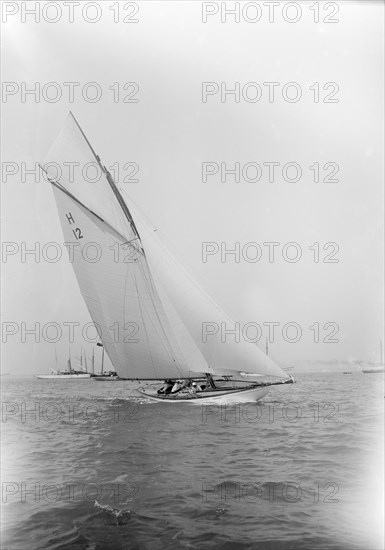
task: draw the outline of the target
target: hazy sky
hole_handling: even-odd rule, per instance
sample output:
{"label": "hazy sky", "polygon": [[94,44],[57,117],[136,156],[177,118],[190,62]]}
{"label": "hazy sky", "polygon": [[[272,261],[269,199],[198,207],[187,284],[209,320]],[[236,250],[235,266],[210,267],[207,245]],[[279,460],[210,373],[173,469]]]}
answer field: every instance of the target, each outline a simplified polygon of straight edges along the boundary
{"label": "hazy sky", "polygon": [[[38,2],[41,22],[20,12],[8,15],[3,28],[2,76],[12,94],[3,96],[3,164],[3,168],[2,201],[3,241],[15,243],[16,253],[3,260],[3,323],[16,322],[17,334],[9,335],[3,349],[3,371],[17,374],[47,372],[53,360],[55,344],[21,334],[23,321],[28,329],[36,324],[90,321],[63,244],[63,238],[50,185],[29,175],[21,177],[22,162],[28,170],[41,161],[71,109],[106,166],[120,164],[119,186],[129,193],[172,246],[174,252],[236,322],[279,323],[270,351],[275,361],[284,366],[305,360],[354,359],[378,360],[383,324],[383,189],[383,5],[379,3],[329,3],[340,8],[335,15],[320,2],[320,22],[315,24],[311,3],[300,3],[302,13],[296,24],[285,21],[281,3],[270,24],[267,7],[260,3],[260,21],[248,22],[258,11],[241,12],[239,24],[229,14],[222,23],[219,2],[205,8],[200,2],[159,2],[137,2],[138,12],[112,11],[113,2],[100,2],[100,20],[89,24],[77,10],[71,24],[65,7],[57,23],[43,21],[56,15]],[[202,244],[206,241],[230,249],[238,242],[241,250],[247,242],[260,244],[262,258],[254,263],[228,255],[222,263],[220,252],[202,261]],[[37,261],[30,255],[22,258],[22,242],[29,248],[55,241],[64,251],[60,262]],[[222,183],[220,171],[202,181],[203,162],[225,163],[228,169],[240,162],[241,178],[237,184],[231,175]],[[303,334],[297,343],[285,342],[281,329],[288,322],[297,322]],[[282,253],[285,243],[295,242],[303,254],[297,263],[283,260]],[[281,168],[289,162],[301,166],[302,176],[297,182],[285,181]],[[263,170],[259,181],[244,181],[241,167],[254,162]],[[303,94],[296,103],[282,98],[284,85],[293,81]],[[127,161],[139,165],[138,182],[122,182]],[[95,88],[86,86],[90,81],[98,84],[103,96],[95,103],[81,97],[85,85],[91,98]],[[217,83],[219,91],[202,102],[202,82]],[[56,348],[63,363],[69,347],[66,329]],[[33,87],[40,82],[40,101],[22,93],[23,86]],[[135,88],[122,89],[128,81],[138,85],[137,103],[123,102]],[[221,100],[220,88],[233,89],[239,82],[239,103],[232,94]],[[85,344],[80,331],[75,331],[74,355]],[[269,263],[267,242],[277,242],[274,261]],[[53,95],[60,85],[62,96],[55,102],[46,101],[45,92]],[[338,324],[337,343],[322,342]],[[269,181],[268,162],[278,162],[273,183]],[[267,82],[276,82],[274,101],[269,102]],[[74,89],[74,102],[70,102],[67,82],[80,83]],[[314,324],[319,322],[321,343],[314,343]],[[337,167],[336,182],[322,181]],[[202,23],[202,9],[217,10]],[[314,183],[315,163],[319,163],[320,183]],[[320,262],[314,262],[315,247],[319,242]],[[262,94],[260,101],[251,101],[258,89],[256,82]],[[135,23],[123,23],[124,16],[139,20]],[[337,23],[322,22],[325,17],[339,19]],[[328,254],[339,262],[322,262]],[[296,88],[285,88],[291,100]],[[245,175],[256,175],[254,163]],[[295,18],[295,11],[287,11],[286,18]],[[91,7],[86,17],[97,17]],[[314,101],[318,85],[320,102]],[[286,180],[295,178],[289,170]],[[323,251],[325,243],[335,243]]]}

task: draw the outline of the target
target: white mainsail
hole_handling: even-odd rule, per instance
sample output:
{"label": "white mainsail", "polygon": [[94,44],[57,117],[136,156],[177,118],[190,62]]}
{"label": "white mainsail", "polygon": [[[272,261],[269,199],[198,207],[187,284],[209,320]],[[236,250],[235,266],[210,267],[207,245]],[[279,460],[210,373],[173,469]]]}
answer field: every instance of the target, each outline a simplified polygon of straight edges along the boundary
{"label": "white mainsail", "polygon": [[[49,152],[43,167],[52,184],[66,243],[71,243],[71,259],[82,295],[112,363],[120,378],[143,379],[157,379],[191,377],[204,373],[246,372],[286,377],[285,373],[254,344],[244,341],[235,342],[231,337],[222,342],[220,332],[202,341],[202,322],[231,325],[232,321],[225,315],[169,253],[154,230],[130,201],[127,206],[109,174],[104,168],[71,113],[64,128]],[[99,167],[99,177],[92,182],[85,175],[85,167]],[[70,164],[71,172],[70,177],[62,168]]]}
{"label": "white mainsail", "polygon": [[[149,271],[146,258],[142,252],[132,262],[124,262],[125,253],[119,261],[114,261],[114,251],[116,244],[123,245],[127,240],[94,214],[79,204],[58,187],[54,185],[54,193],[66,243],[73,242],[73,265],[81,291],[107,353],[119,376],[123,378],[154,379],[158,378],[192,376],[187,359],[184,355],[166,316]],[[95,262],[86,260],[86,256],[91,258],[91,250],[101,255]],[[73,228],[80,230],[80,239],[74,243]]]}

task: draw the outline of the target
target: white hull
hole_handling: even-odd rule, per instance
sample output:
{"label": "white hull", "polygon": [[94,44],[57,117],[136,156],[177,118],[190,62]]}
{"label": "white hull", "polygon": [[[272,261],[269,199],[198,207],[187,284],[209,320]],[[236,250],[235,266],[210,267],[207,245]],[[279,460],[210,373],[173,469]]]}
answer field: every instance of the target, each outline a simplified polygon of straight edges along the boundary
{"label": "white hull", "polygon": [[92,378],[90,374],[85,373],[83,374],[60,374],[40,375],[35,375],[36,378],[41,379],[58,379],[62,380],[71,379],[87,379]]}
{"label": "white hull", "polygon": [[[267,386],[262,388],[252,388],[252,389],[240,392],[236,392],[220,396],[203,398],[205,403],[211,403],[209,402],[218,403],[240,403],[257,402],[262,398],[267,395],[270,390]],[[194,403],[198,402],[194,399]]]}
{"label": "white hull", "polygon": [[183,403],[201,404],[203,403],[208,404],[212,403],[217,404],[225,404],[240,403],[255,402],[266,396],[270,389],[269,387],[255,387],[247,389],[240,389],[232,391],[200,392],[194,395],[190,394],[178,394],[174,397],[167,398],[151,393],[144,388],[137,391],[143,396],[153,401],[172,403]]}

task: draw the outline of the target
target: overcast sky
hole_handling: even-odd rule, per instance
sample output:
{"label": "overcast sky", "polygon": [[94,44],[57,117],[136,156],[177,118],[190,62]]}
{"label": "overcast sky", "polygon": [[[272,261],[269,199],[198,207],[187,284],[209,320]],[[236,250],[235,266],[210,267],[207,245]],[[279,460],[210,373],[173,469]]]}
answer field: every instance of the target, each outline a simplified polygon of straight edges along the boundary
{"label": "overcast sky", "polygon": [[[315,24],[311,3],[302,3],[298,22],[285,22],[281,4],[276,10],[272,24],[262,2],[259,22],[248,22],[258,11],[241,12],[239,24],[229,15],[221,22],[220,3],[203,8],[201,2],[138,2],[138,13],[111,11],[112,2],[100,2],[101,20],[91,24],[77,11],[71,24],[66,10],[58,23],[47,22],[40,2],[41,22],[20,12],[8,16],[3,28],[2,75],[12,93],[3,97],[3,163],[17,163],[17,174],[3,174],[2,193],[3,241],[16,243],[16,252],[3,263],[3,322],[16,322],[18,334],[9,335],[3,349],[3,371],[18,374],[47,372],[53,361],[55,345],[27,335],[21,343],[21,324],[78,322],[82,325],[90,320],[64,247],[61,229],[50,185],[41,178],[36,183],[32,174],[21,179],[21,162],[30,169],[44,157],[71,109],[106,166],[120,164],[119,186],[131,196],[169,242],[172,250],[236,322],[275,322],[280,323],[269,352],[283,367],[297,362],[354,359],[379,360],[379,344],[383,330],[382,310],[383,214],[383,3],[340,2],[336,15],[320,3],[320,22]],[[230,177],[222,183],[220,172],[202,181],[203,162],[227,165],[257,163],[263,171],[258,183]],[[233,249],[235,242],[260,244],[262,259],[255,263],[228,255],[222,263],[220,252],[202,261],[202,244],[206,242]],[[21,256],[22,241],[31,249],[35,243],[57,242],[64,252],[61,261],[54,263]],[[55,82],[62,87],[62,98],[49,103],[41,92],[38,103],[31,94],[22,97],[22,81],[29,87]],[[284,342],[282,326],[295,321],[303,331],[297,343]],[[301,166],[302,176],[297,182],[285,181],[281,169],[289,161]],[[89,82],[96,82],[103,95],[99,102],[86,101],[80,91]],[[296,263],[282,259],[283,245],[295,241],[303,254]],[[303,94],[297,102],[283,99],[283,86],[294,81]],[[123,182],[125,162],[139,165],[138,182]],[[221,103],[220,85],[232,89],[240,82],[239,103],[230,94]],[[202,82],[218,83],[219,91],[202,101]],[[56,346],[61,362],[67,357],[68,331]],[[74,355],[85,344],[80,332],[75,331]],[[277,242],[274,261],[269,263],[267,242]],[[338,324],[337,343],[322,342]],[[274,101],[270,102],[266,82],[276,82]],[[65,82],[78,82],[70,103]],[[280,163],[270,183],[267,162]],[[319,323],[321,343],[314,343],[314,323]],[[202,9],[215,11],[219,10],[202,23]],[[320,262],[314,262],[315,248],[313,243],[320,243]],[[263,94],[259,101],[250,101],[259,88],[249,82],[258,84]],[[320,183],[314,183],[315,163],[320,167]],[[322,181],[338,166],[333,182]],[[133,87],[122,89],[126,82],[136,82],[138,91]],[[314,102],[317,86],[319,82],[320,102]],[[123,18],[139,19],[137,23],[123,23]],[[123,102],[130,94],[140,102]],[[323,22],[324,17],[339,19],[336,23]],[[323,263],[327,255],[339,262]],[[45,12],[46,19],[55,17],[54,11]],[[285,18],[295,18],[296,12],[288,11]],[[291,100],[295,87],[286,90]],[[336,243],[324,251],[324,243]],[[90,8],[88,19],[97,13]]]}

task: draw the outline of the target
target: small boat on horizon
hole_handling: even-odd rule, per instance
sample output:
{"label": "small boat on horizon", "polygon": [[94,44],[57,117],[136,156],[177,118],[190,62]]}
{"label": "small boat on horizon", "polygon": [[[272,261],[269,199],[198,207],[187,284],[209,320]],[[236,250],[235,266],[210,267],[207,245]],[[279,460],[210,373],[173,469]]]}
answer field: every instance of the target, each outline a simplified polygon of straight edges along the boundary
{"label": "small boat on horizon", "polygon": [[362,372],[366,374],[371,373],[384,373],[385,371],[385,370],[384,366],[376,368],[370,368],[362,369]]}
{"label": "small boat on horizon", "polygon": [[92,379],[95,381],[119,381],[124,379],[120,378],[119,377],[116,373],[111,372],[111,374],[105,373],[92,376]]}
{"label": "small boat on horizon", "polygon": [[109,371],[104,371],[104,351],[105,353],[104,347],[102,343],[98,342],[97,345],[98,346],[102,347],[102,349],[101,370],[99,374],[95,374],[94,371],[94,351],[93,349],[92,360],[92,377],[94,381],[110,381],[121,380],[118,376],[116,372],[111,370]]}
{"label": "small boat on horizon", "polygon": [[[56,368],[56,369],[51,368],[51,374],[45,374],[33,375],[38,379],[60,379],[64,380],[75,379],[91,379],[91,374],[85,371],[81,364],[81,370],[72,369],[71,356],[67,359],[67,368],[65,371],[61,371]],[[55,354],[56,366],[57,368],[57,354],[55,349]]]}
{"label": "small boat on horizon", "polygon": [[369,366],[365,368],[362,368],[362,372],[366,374],[371,373],[384,373],[385,371],[384,359],[383,352],[383,344],[382,340],[380,340],[379,345],[380,350],[379,353],[379,362],[375,362],[369,363],[373,366]]}

